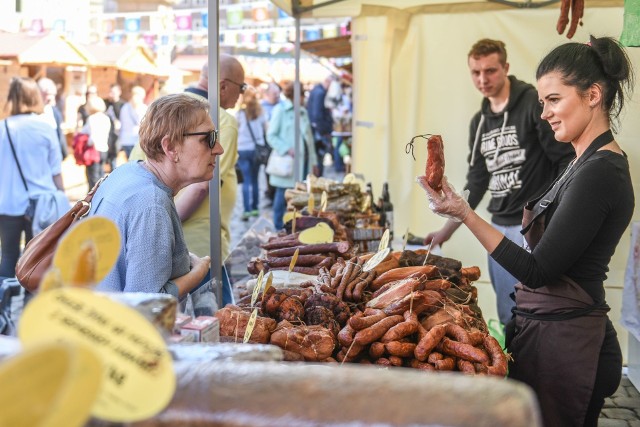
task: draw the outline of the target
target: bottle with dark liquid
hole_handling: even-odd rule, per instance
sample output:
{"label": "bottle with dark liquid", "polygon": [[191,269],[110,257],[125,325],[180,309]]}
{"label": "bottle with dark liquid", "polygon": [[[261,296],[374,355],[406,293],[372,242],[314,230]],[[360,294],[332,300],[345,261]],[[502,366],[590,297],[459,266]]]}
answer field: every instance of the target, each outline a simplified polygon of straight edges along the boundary
{"label": "bottle with dark liquid", "polygon": [[378,211],[375,199],[374,198],[372,190],[372,185],[369,181],[366,185],[367,190],[366,191],[369,198],[371,212],[375,214]]}

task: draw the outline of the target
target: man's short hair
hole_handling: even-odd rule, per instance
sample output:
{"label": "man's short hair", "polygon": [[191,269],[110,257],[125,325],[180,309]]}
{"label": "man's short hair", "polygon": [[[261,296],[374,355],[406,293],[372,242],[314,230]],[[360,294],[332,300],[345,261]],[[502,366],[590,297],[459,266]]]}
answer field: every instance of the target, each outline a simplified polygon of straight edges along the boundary
{"label": "man's short hair", "polygon": [[503,65],[507,65],[507,53],[506,48],[504,42],[498,40],[486,39],[481,39],[474,44],[468,54],[468,58],[472,57],[476,59],[480,57],[484,57],[490,55],[494,53],[498,54],[500,63]]}

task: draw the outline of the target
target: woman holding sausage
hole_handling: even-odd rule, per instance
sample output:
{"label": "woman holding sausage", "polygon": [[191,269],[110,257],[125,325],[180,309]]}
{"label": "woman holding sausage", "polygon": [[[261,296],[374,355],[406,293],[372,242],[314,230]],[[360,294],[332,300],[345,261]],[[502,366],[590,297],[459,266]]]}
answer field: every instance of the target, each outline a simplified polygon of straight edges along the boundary
{"label": "woman holding sausage", "polygon": [[536,73],[539,99],[543,106],[542,118],[549,122],[558,141],[572,144],[577,156],[554,184],[533,205],[544,225],[543,233],[530,252],[515,245],[476,214],[444,178],[442,193],[430,188],[424,176],[417,179],[427,193],[430,208],[436,213],[464,223],[497,262],[521,281],[516,287],[516,306],[507,345],[513,357],[509,372],[510,377],[527,383],[536,391],[546,426],[595,426],[605,398],[613,394],[620,383],[622,357],[615,330],[607,315],[609,308],[605,301],[604,281],[612,255],[633,214],[634,196],[626,155],[615,140],[611,130],[633,85],[633,71],[626,53],[613,38],[592,38],[589,44],[568,43],[555,48],[540,63]]}
{"label": "woman holding sausage", "polygon": [[169,293],[177,297],[182,297],[200,283],[209,270],[210,260],[208,256],[201,258],[188,252],[184,238],[181,223],[173,199],[176,193],[187,185],[212,179],[217,155],[224,153],[209,114],[209,104],[204,100],[182,93],[162,97],[153,102],[142,120],[140,127],[140,146],[146,155],[146,161],[131,162],[116,168],[101,185],[93,197],[90,215],[100,215],[110,218],[118,225],[122,238],[122,248],[115,267],[98,286],[98,290],[109,291]]}

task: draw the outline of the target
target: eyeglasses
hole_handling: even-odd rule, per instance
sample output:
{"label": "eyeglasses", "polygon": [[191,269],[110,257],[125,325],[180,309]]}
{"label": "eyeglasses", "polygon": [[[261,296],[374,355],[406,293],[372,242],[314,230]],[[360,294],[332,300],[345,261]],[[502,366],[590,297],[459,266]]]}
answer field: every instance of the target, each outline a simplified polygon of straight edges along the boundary
{"label": "eyeglasses", "polygon": [[243,82],[242,84],[237,83],[229,79],[226,79],[226,78],[222,80],[224,80],[234,84],[238,86],[239,88],[240,93],[242,94],[247,90],[248,86],[248,84]]}
{"label": "eyeglasses", "polygon": [[214,130],[205,132],[201,132],[183,133],[183,136],[206,136],[206,142],[210,149],[213,149],[218,140],[218,131],[219,130],[215,129]]}

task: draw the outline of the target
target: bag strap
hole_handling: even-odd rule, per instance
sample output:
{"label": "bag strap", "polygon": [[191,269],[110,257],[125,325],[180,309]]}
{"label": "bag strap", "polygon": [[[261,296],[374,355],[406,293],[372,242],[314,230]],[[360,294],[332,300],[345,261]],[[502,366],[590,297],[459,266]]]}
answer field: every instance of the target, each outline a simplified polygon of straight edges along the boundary
{"label": "bag strap", "polygon": [[254,143],[254,144],[258,145],[257,141],[254,134],[253,130],[251,126],[251,121],[250,121],[246,112],[246,110],[243,110],[243,112],[245,116],[246,123]]}
{"label": "bag strap", "polygon": [[23,173],[19,162],[17,156],[8,127],[8,119],[4,120],[7,135],[13,156],[16,162],[22,181],[26,191],[29,192],[26,180]]}
{"label": "bag strap", "polygon": [[532,226],[537,218],[554,202],[560,190],[569,179],[569,178],[575,174],[579,167],[587,161],[589,157],[601,148],[614,140],[611,130],[608,130],[596,138],[580,157],[578,160],[574,159],[560,175],[556,178],[548,189],[539,197],[527,203],[526,208],[533,211],[532,221],[521,230],[521,234],[526,234]]}
{"label": "bag strap", "polygon": [[100,178],[89,192],[84,199],[78,201],[76,204],[80,204],[82,205],[74,215],[77,219],[85,217],[91,208],[91,201],[97,190],[101,184],[110,174],[106,174],[106,175]]}

